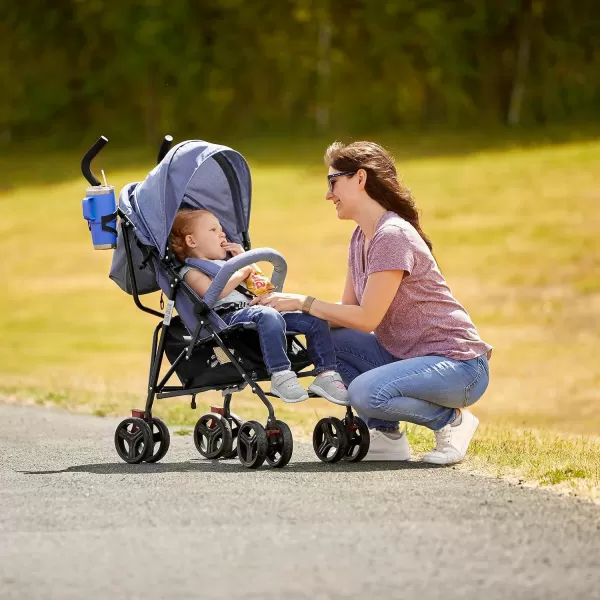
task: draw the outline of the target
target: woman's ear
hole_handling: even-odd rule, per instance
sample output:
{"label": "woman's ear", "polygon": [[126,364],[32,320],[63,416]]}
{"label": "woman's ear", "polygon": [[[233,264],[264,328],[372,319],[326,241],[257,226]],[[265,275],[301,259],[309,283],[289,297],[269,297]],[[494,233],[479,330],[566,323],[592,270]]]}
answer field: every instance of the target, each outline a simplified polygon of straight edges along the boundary
{"label": "woman's ear", "polygon": [[367,174],[366,170],[361,168],[357,172],[358,181],[359,187],[362,191],[365,187],[367,178]]}

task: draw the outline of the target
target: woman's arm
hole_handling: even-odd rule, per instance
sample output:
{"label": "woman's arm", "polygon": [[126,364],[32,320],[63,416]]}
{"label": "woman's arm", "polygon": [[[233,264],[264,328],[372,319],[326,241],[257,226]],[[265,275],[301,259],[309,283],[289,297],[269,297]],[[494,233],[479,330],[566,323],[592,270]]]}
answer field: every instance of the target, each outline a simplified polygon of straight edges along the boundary
{"label": "woman's arm", "polygon": [[351,268],[348,265],[346,279],[341,301],[341,304],[346,305],[359,305],[359,303],[354,290]]}
{"label": "woman's arm", "polygon": [[[341,301],[337,304],[348,305],[359,305],[359,303],[355,293],[353,283],[351,270],[350,266],[348,266],[346,278],[343,292]],[[328,320],[329,326],[333,328],[340,327],[340,325],[330,320]]]}
{"label": "woman's arm", "polygon": [[[384,271],[373,273],[369,276],[360,305],[335,304],[316,299],[311,303],[310,314],[339,326],[370,332],[378,326],[392,303],[404,275],[404,271]],[[296,294],[273,293],[266,296],[256,298],[250,303],[270,306],[281,312],[286,311],[301,310],[307,296]]]}
{"label": "woman's arm", "polygon": [[[197,269],[191,269],[185,273],[184,280],[194,291],[202,297],[204,297],[213,280]],[[239,285],[249,277],[252,271],[252,265],[242,268],[234,273],[225,286],[219,297],[221,299],[230,293]]]}

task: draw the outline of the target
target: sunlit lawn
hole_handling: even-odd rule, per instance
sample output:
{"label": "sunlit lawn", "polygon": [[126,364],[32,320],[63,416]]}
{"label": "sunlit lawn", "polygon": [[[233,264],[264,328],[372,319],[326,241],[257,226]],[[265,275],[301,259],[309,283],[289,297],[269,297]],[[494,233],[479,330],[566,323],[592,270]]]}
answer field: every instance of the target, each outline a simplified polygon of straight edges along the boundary
{"label": "sunlit lawn", "polygon": [[[415,158],[397,139],[384,140],[403,157],[397,164],[422,209],[423,226],[434,241],[434,252],[453,291],[472,316],[483,338],[493,344],[492,382],[485,397],[473,410],[497,435],[530,428],[594,435],[600,430],[600,142]],[[137,311],[131,299],[107,278],[111,252],[94,251],[79,207],[86,185],[76,173],[79,156],[47,157],[28,185],[14,157],[0,157],[0,239],[3,309],[0,319],[0,395],[107,414],[126,414],[132,405],[143,406],[154,318]],[[286,289],[337,302],[342,289],[351,224],[337,220],[332,206],[324,200],[325,184],[321,144],[296,152],[247,151],[253,174],[252,246],[271,246],[285,254],[289,268]],[[109,180],[119,189],[124,183],[142,178],[153,163],[150,153],[145,165],[141,151],[129,156],[108,146],[97,166],[106,169]],[[320,415],[332,412],[324,401],[314,400],[294,408],[277,405],[282,417],[306,433]],[[186,400],[157,401],[157,413],[174,423],[192,424],[201,413],[190,411]],[[263,415],[259,400],[244,392],[234,404],[242,416]],[[205,405],[221,398],[217,393],[198,397]],[[598,464],[592,462],[587,477],[598,477]],[[156,307],[157,296],[146,299]],[[485,429],[477,438],[485,443]]]}

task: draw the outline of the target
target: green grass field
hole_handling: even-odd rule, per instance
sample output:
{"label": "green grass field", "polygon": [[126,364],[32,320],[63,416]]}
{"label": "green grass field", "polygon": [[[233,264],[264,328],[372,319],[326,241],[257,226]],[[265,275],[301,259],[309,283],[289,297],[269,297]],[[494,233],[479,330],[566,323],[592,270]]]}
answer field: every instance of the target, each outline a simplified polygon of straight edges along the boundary
{"label": "green grass field", "polygon": [[[484,463],[497,473],[516,472],[546,484],[575,479],[594,486],[600,481],[599,441],[600,409],[600,140],[470,151],[468,144],[445,153],[444,146],[414,152],[399,138],[380,138],[399,156],[398,168],[411,188],[421,209],[423,226],[434,242],[434,252],[453,291],[472,316],[483,338],[494,346],[490,389],[474,410],[482,422],[470,464]],[[78,171],[79,155],[47,154],[34,166],[24,164],[17,156],[0,156],[0,252],[0,270],[5,308],[0,317],[0,393],[5,399],[50,403],[98,414],[126,414],[132,405],[143,406],[154,318],[144,314],[107,277],[111,252],[94,252],[79,206],[86,186]],[[332,205],[325,201],[324,143],[279,144],[274,148],[242,146],[252,168],[254,189],[251,232],[253,247],[272,246],[285,254],[290,269],[285,289],[337,302],[342,290],[351,223],[337,221]],[[116,187],[141,178],[152,166],[153,152],[126,152],[108,146],[97,163]],[[307,432],[318,416],[330,411],[324,402],[312,400],[296,408],[281,407],[280,414],[300,431]],[[158,401],[157,413],[176,423],[190,425],[201,413],[189,410],[187,400]],[[236,404],[241,415],[261,414],[259,402],[244,392]],[[429,436],[416,427],[410,431],[417,448],[429,443]],[[221,396],[204,394],[203,405]],[[147,298],[156,307],[158,297]]]}

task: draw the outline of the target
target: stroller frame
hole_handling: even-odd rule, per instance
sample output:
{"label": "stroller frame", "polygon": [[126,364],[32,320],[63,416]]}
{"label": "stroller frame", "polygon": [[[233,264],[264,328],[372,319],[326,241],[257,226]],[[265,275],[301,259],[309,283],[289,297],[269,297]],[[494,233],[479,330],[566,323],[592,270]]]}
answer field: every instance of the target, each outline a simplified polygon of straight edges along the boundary
{"label": "stroller frame", "polygon": [[[188,395],[192,397],[191,408],[196,409],[195,395],[207,391],[220,390],[224,396],[223,407],[211,406],[211,412],[201,417],[194,428],[194,441],[199,453],[208,458],[231,458],[237,453],[241,463],[248,468],[258,468],[266,459],[271,467],[282,467],[288,464],[293,451],[293,439],[289,426],[276,418],[273,406],[267,396],[274,395],[263,390],[258,382],[269,379],[250,375],[229,348],[225,340],[229,332],[256,328],[253,324],[235,324],[217,332],[208,319],[211,309],[204,299],[197,295],[180,276],[174,256],[167,245],[163,257],[156,247],[144,244],[132,233],[136,226],[119,205],[112,217],[120,219],[131,291],[134,302],[139,309],[161,319],[153,331],[145,410],[132,409],[132,416],[121,422],[115,433],[115,446],[120,457],[128,463],[155,462],[164,457],[170,444],[170,436],[166,425],[152,414],[154,400]],[[363,420],[353,414],[351,407],[347,406],[343,421],[334,417],[323,418],[317,423],[313,435],[313,449],[322,462],[337,462],[342,459],[355,463],[363,459],[369,449],[369,431]],[[187,386],[182,378],[182,385],[167,385],[183,360],[190,360],[195,350],[208,344],[217,345],[238,373],[243,381],[205,386]],[[193,303],[197,324],[188,345],[180,351],[163,377],[159,379],[176,296],[184,292]],[[144,305],[140,300],[131,242],[136,243],[143,257],[140,269],[150,263],[169,277],[169,288],[165,293],[168,302],[164,313]],[[256,421],[243,421],[231,412],[230,407],[233,394],[247,385],[260,399],[268,410],[266,428]],[[86,179],[94,186],[100,182],[91,171],[90,162],[108,140],[102,136],[83,157],[81,168]],[[231,188],[238,179],[227,161],[218,161]],[[160,148],[157,162],[161,162],[170,149],[173,137],[165,136]],[[315,375],[314,370],[303,370],[311,363],[305,360],[294,371],[301,377]],[[292,331],[285,337],[307,356],[306,348]],[[209,448],[208,437],[220,432],[222,444],[220,448]],[[242,242],[245,250],[251,250],[248,234],[243,231]],[[199,431],[207,434],[206,448],[202,445]],[[237,451],[232,449],[232,444],[237,434]],[[123,440],[127,440],[128,448],[124,447]],[[200,337],[203,330],[209,335]],[[233,431],[232,423],[238,427]]]}
{"label": "stroller frame", "polygon": [[[230,404],[233,391],[239,391],[239,385],[223,384],[223,386],[214,386],[190,388],[183,386],[166,386],[181,361],[190,358],[197,344],[204,340],[199,340],[199,335],[203,327],[210,333],[210,340],[215,342],[235,367],[244,381],[265,405],[268,411],[267,427],[274,425],[276,420],[272,404],[256,380],[250,376],[229,349],[219,333],[215,332],[207,319],[203,318],[211,310],[182,280],[174,266],[172,254],[168,250],[164,258],[160,258],[156,249],[140,245],[143,252],[147,253],[145,261],[160,261],[162,267],[171,277],[170,291],[167,297],[167,310],[163,313],[143,305],[140,299],[135,279],[135,272],[129,243],[133,225],[127,216],[118,207],[117,212],[122,221],[128,270],[132,285],[132,294],[134,302],[139,309],[162,319],[154,331],[152,342],[152,355],[149,373],[148,391],[144,413],[144,419],[151,423],[154,397],[165,398],[189,395],[193,397],[202,392],[220,389],[226,391],[223,409],[225,417],[230,418]],[[158,379],[165,350],[166,332],[170,325],[175,296],[180,291],[185,293],[195,302],[198,325],[193,333],[188,347],[181,352],[160,381]],[[298,372],[299,376],[314,376],[314,371]],[[294,335],[294,342],[306,351],[304,346]]]}

